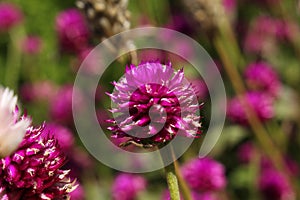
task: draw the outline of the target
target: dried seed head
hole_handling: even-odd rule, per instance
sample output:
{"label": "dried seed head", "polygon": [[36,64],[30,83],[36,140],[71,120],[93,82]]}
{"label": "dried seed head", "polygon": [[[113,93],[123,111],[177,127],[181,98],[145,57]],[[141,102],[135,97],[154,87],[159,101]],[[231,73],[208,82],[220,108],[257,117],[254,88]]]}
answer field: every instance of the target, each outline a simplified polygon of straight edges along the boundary
{"label": "dried seed head", "polygon": [[192,15],[196,22],[200,25],[201,29],[207,32],[211,32],[215,30],[217,27],[218,23],[222,23],[219,21],[225,16],[224,13],[224,9],[222,5],[219,0],[185,0],[183,1],[182,1],[188,12]]}
{"label": "dried seed head", "polygon": [[78,8],[84,12],[91,28],[95,35],[102,40],[120,32],[130,29],[130,25],[129,18],[130,14],[127,8],[128,0],[77,0],[76,4]]}

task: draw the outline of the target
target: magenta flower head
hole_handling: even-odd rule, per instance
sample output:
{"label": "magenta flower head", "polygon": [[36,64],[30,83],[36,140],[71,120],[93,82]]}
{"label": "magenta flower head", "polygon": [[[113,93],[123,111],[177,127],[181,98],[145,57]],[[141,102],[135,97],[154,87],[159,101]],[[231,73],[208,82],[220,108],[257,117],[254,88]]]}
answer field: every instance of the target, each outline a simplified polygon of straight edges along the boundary
{"label": "magenta flower head", "polygon": [[48,102],[52,102],[53,98],[56,94],[57,93],[57,89],[53,82],[49,81],[37,81],[39,82],[31,83],[26,83],[21,86],[20,93],[22,100],[28,102],[34,102],[41,101]]}
{"label": "magenta flower head", "polygon": [[227,116],[234,122],[239,123],[243,125],[247,125],[248,123],[247,117],[244,104],[242,103],[247,103],[249,106],[261,121],[264,122],[270,119],[274,116],[273,99],[272,97],[261,92],[247,92],[245,95],[240,98],[236,97],[230,100],[228,104],[227,111]]}
{"label": "magenta flower head", "polygon": [[62,170],[60,169],[66,161],[65,157],[57,144],[56,139],[50,137],[45,139],[41,136],[43,127],[37,128],[30,127],[16,152],[8,157],[4,158],[0,161],[0,172],[1,176],[0,181],[0,186],[3,191],[0,195],[6,195],[10,199],[30,199],[35,200],[46,199],[44,200],[53,199],[67,199],[69,195],[76,187],[75,182],[68,177],[70,170]]}
{"label": "magenta flower head", "polygon": [[222,0],[222,4],[225,9],[226,13],[229,14],[234,14],[234,12],[235,12],[237,8],[237,4],[236,0]]}
{"label": "magenta flower head", "polygon": [[[73,86],[69,85],[65,85],[59,90],[53,99],[50,106],[50,114],[53,120],[57,122],[59,122],[63,124],[69,125],[73,123],[72,108],[72,102]],[[77,98],[75,102],[73,103],[77,104],[81,104],[83,99],[84,98]]]}
{"label": "magenta flower head", "polygon": [[113,120],[107,120],[115,125],[108,128],[113,132],[113,137],[119,138],[128,137],[128,143],[143,145],[151,147],[157,145],[167,142],[173,139],[177,134],[188,137],[197,137],[200,133],[201,124],[199,123],[200,117],[197,113],[199,109],[198,101],[193,88],[185,79],[183,69],[176,72],[175,73],[170,63],[164,65],[157,62],[146,62],[137,66],[131,65],[126,68],[126,72],[119,82],[114,82],[115,89],[112,94],[108,94],[116,106],[111,110],[113,114],[118,114]]}
{"label": "magenta flower head", "polygon": [[58,36],[61,49],[68,52],[76,53],[83,49],[87,48],[88,44],[89,36],[90,35],[89,30],[84,18],[78,10],[74,9],[68,9],[58,14],[56,18],[56,29]]}
{"label": "magenta flower head", "polygon": [[7,31],[17,24],[22,20],[23,16],[23,15],[19,9],[14,4],[2,2],[1,4],[0,2],[0,31]]}
{"label": "magenta flower head", "polygon": [[141,176],[129,174],[121,173],[123,174],[119,174],[115,179],[112,188],[112,195],[114,200],[134,200],[137,196],[139,192],[141,192],[146,189],[146,184],[147,186],[146,180]]}
{"label": "magenta flower head", "polygon": [[25,39],[23,42],[22,49],[25,54],[29,54],[31,55],[38,54],[41,50],[42,42],[40,38],[36,36],[30,36],[26,38]]}
{"label": "magenta flower head", "polygon": [[244,75],[246,80],[248,84],[251,89],[258,90],[269,94],[272,96],[276,97],[278,94],[280,90],[281,84],[279,80],[278,74],[276,72],[270,65],[264,62],[259,62],[255,63],[252,63],[248,65],[245,71]]}
{"label": "magenta flower head", "polygon": [[183,176],[191,188],[197,191],[212,191],[221,190],[225,188],[226,184],[225,170],[223,165],[220,163],[216,161],[209,158],[203,158],[201,159],[197,158],[184,165],[182,169]]}
{"label": "magenta flower head", "polygon": [[269,199],[276,200],[280,200],[295,199],[295,195],[293,190],[290,184],[284,175],[279,172],[275,170],[271,169],[266,169],[268,170],[263,170],[259,179],[259,189],[262,194],[263,194],[264,199],[269,200]]}
{"label": "magenta flower head", "polygon": [[245,142],[247,143],[242,144],[238,149],[237,153],[238,159],[241,163],[245,163],[246,164],[250,163],[253,158],[254,158],[256,151],[255,146],[250,142]]}
{"label": "magenta flower head", "polygon": [[281,40],[285,38],[283,30],[283,23],[281,20],[267,16],[259,16],[252,23],[246,36],[244,45],[247,52],[254,53],[258,53],[270,51],[273,51],[276,46],[278,40]]}

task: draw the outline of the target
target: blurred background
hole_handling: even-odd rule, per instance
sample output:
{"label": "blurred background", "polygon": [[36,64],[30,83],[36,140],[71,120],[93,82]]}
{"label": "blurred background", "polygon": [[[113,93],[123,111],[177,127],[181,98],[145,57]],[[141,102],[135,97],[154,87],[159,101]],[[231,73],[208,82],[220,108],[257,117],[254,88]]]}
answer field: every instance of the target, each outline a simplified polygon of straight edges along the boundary
{"label": "blurred background", "polygon": [[[178,161],[184,178],[196,200],[221,199],[250,199],[285,200],[300,199],[299,171],[300,117],[299,111],[300,101],[300,9],[297,1],[289,0],[150,0],[139,1],[117,0],[72,0],[32,1],[11,0],[0,2],[0,84],[11,88],[18,94],[21,106],[32,118],[35,126],[45,122],[48,129],[52,131],[69,158],[64,168],[72,170],[72,177],[77,178],[80,185],[72,194],[71,199],[80,200],[87,199],[146,200],[169,199],[168,192],[163,170],[142,174],[126,174],[112,169],[95,160],[84,148],[77,135],[72,116],[72,88],[78,68],[83,60],[96,45],[113,35],[131,28],[146,26],[164,27],[178,31],[191,37],[204,47],[216,63],[224,81],[228,101],[226,122],[220,139],[207,159],[198,159],[197,155],[209,123],[210,109],[210,99],[206,84],[192,66],[179,56],[167,52],[151,49],[126,54],[111,64],[102,77],[95,98],[99,123],[105,129],[110,125],[104,121],[112,116],[107,110],[110,108],[110,99],[106,92],[112,93],[113,88],[112,81],[116,81],[124,74],[126,65],[131,63],[138,64],[142,61],[158,61],[164,63],[171,61],[175,69],[184,68],[185,75],[194,86],[199,102],[204,103],[202,114],[203,135],[196,139],[190,148]],[[197,56],[188,44],[172,42],[173,47],[187,56]],[[84,69],[86,73],[92,76],[97,68],[92,64]],[[162,40],[172,41],[172,36],[162,36]],[[111,140],[117,145],[123,141]],[[126,147],[129,151],[136,147]],[[78,105],[83,102],[78,98]],[[111,133],[107,131],[108,138]]]}

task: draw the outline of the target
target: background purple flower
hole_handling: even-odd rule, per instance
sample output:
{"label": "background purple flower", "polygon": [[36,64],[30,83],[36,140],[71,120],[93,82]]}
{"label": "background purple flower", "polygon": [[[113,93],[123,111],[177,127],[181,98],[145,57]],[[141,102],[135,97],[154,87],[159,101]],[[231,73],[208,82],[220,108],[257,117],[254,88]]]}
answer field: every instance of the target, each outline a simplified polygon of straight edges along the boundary
{"label": "background purple flower", "polygon": [[284,39],[285,37],[282,26],[283,25],[283,21],[267,16],[258,16],[253,22],[250,26],[250,27],[246,36],[244,44],[245,50],[250,53],[256,53],[267,52],[272,53],[269,51],[273,51],[278,41]]}
{"label": "background purple flower", "polygon": [[183,177],[184,177],[190,187],[196,191],[210,191],[221,190],[225,188],[226,184],[225,170],[224,166],[220,163],[216,161],[209,158],[207,158],[197,159],[199,158],[192,160],[184,165],[182,168]]}
{"label": "background purple flower", "polygon": [[133,200],[137,197],[138,193],[146,189],[146,180],[141,176],[128,174],[122,173],[123,174],[119,174],[115,179],[112,188],[112,195],[114,200]]}
{"label": "background purple flower", "polygon": [[278,76],[274,68],[267,63],[263,62],[255,62],[257,63],[252,63],[248,65],[244,73],[245,78],[248,84],[251,89],[258,90],[269,94],[274,97],[278,96],[279,92],[280,92],[281,84]]}
{"label": "background purple flower", "polygon": [[241,163],[243,163],[247,164],[251,162],[254,157],[256,152],[254,151],[256,151],[254,146],[252,142],[247,142],[243,144],[238,148],[237,153],[238,158]]}
{"label": "background purple flower", "polygon": [[20,89],[20,94],[21,96],[23,101],[30,102],[35,102],[39,101],[50,102],[52,101],[53,97],[55,97],[57,92],[57,89],[53,82],[49,81],[37,81],[39,82],[23,84],[21,88]]}
{"label": "background purple flower", "polygon": [[25,38],[22,45],[22,49],[25,54],[29,54],[33,55],[39,53],[41,50],[42,45],[42,41],[41,41],[40,37],[36,36],[30,36],[26,38]]}
{"label": "background purple flower", "polygon": [[[73,87],[70,85],[65,85],[59,90],[53,99],[50,104],[50,114],[52,118],[54,121],[62,123],[66,125],[69,125],[73,123],[72,107]],[[75,104],[82,104],[83,100],[83,97],[78,97],[81,95],[78,95]]]}
{"label": "background purple flower", "polygon": [[23,15],[22,13],[17,6],[11,3],[5,2],[1,2],[0,5],[0,31],[7,31],[22,21]]}
{"label": "background purple flower", "polygon": [[[260,92],[248,92],[242,97],[243,101],[247,102],[249,106],[261,121],[266,121],[270,119],[274,116],[273,100],[270,96]],[[240,98],[236,97],[235,97],[229,101],[227,109],[227,116],[233,121],[244,125],[248,124],[247,116],[245,112],[245,108],[242,103]]]}
{"label": "background purple flower", "polygon": [[276,200],[282,200],[295,199],[294,194],[294,193],[290,184],[284,175],[277,171],[268,169],[269,170],[263,170],[259,179],[259,189],[260,191],[263,195],[264,199],[269,200],[269,199]]}
{"label": "background purple flower", "polygon": [[89,35],[90,35],[89,30],[86,23],[84,18],[78,10],[74,9],[68,9],[58,14],[56,18],[56,29],[58,36],[60,46],[62,50],[75,53],[80,51],[88,47]]}

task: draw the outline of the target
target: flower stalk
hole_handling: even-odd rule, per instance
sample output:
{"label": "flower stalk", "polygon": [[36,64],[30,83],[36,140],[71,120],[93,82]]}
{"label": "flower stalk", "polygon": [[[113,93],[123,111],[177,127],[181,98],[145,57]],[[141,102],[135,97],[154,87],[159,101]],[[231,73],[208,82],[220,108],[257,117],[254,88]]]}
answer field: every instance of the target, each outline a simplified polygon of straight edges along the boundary
{"label": "flower stalk", "polygon": [[165,167],[166,178],[170,194],[170,196],[171,200],[180,200],[180,196],[179,189],[178,181],[175,170],[174,163],[171,164]]}
{"label": "flower stalk", "polygon": [[13,29],[9,32],[10,42],[8,49],[6,65],[5,72],[5,82],[6,86],[7,86],[14,90],[17,90],[18,83],[20,70],[21,68],[21,63],[22,55],[19,46],[20,40],[21,42],[25,35],[25,32],[21,26]]}

